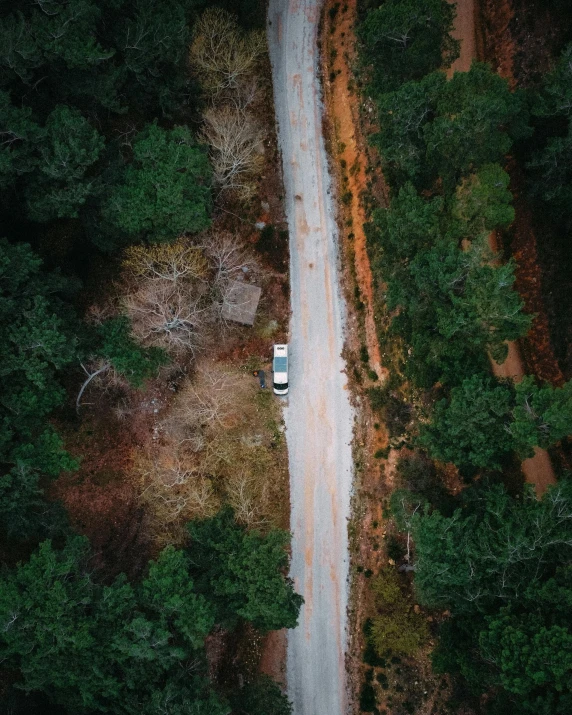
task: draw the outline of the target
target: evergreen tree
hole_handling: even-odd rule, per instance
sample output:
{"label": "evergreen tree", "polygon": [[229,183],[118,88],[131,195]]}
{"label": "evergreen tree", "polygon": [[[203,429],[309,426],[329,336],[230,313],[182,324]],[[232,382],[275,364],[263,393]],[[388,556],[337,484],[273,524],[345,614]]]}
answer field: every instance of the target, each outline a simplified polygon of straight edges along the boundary
{"label": "evergreen tree", "polygon": [[203,149],[198,147],[189,130],[183,127],[165,131],[155,124],[151,124],[134,138],[133,145],[133,161],[126,168],[120,185],[114,188],[103,209],[104,215],[111,224],[132,239],[143,238],[155,242],[172,240],[183,233],[200,231],[209,225],[210,194],[209,184],[210,172],[207,156]]}
{"label": "evergreen tree", "polygon": [[455,16],[455,6],[443,0],[388,0],[379,7],[368,12],[365,19],[358,28],[357,34],[362,46],[360,55],[362,63],[369,69],[371,90],[378,95],[396,88],[405,82],[419,79],[443,66],[449,66],[459,54],[459,42],[450,36]]}
{"label": "evergreen tree", "polygon": [[249,532],[234,521],[234,515],[231,507],[226,507],[213,518],[202,521],[194,521],[189,524],[189,532],[191,536],[191,549],[192,573],[199,592],[207,595],[217,606],[217,613],[220,621],[230,626],[235,624],[239,618],[247,620],[263,631],[295,627],[303,598],[294,592],[291,580],[285,574],[289,560],[285,548],[290,538],[284,531],[272,530],[265,537],[256,532]]}
{"label": "evergreen tree", "polygon": [[104,139],[78,111],[65,106],[58,106],[50,114],[45,125],[45,134],[39,149],[38,169],[35,175],[28,183],[28,211],[30,218],[39,221],[47,221],[53,218],[78,217],[78,209],[95,190],[96,182],[94,178],[87,178],[86,173],[97,160],[104,146]]}

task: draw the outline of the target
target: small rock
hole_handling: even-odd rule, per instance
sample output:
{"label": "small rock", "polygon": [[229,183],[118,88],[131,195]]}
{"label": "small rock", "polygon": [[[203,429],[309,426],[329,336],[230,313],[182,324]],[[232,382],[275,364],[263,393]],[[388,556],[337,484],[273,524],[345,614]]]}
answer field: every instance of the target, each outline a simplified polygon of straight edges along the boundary
{"label": "small rock", "polygon": [[261,202],[261,207],[264,212],[268,212],[270,210],[270,206],[268,202],[263,202],[265,201]]}
{"label": "small rock", "polygon": [[255,228],[260,231],[264,229],[266,225],[266,222],[261,221],[255,223]]}

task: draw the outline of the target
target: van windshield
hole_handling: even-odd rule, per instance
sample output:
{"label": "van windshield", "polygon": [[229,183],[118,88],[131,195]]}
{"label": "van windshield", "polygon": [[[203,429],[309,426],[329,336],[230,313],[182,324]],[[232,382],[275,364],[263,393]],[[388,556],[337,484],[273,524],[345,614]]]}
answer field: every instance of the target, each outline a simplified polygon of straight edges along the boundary
{"label": "van windshield", "polygon": [[283,383],[276,383],[275,381],[274,386],[274,388],[278,390],[284,390],[288,389],[288,384],[287,382]]}

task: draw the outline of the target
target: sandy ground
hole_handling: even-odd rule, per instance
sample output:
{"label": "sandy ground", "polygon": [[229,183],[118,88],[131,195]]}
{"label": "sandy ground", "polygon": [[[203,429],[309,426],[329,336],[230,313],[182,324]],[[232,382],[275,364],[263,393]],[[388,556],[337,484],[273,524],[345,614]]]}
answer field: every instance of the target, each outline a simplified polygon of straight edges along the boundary
{"label": "sandy ground", "polygon": [[476,57],[475,15],[475,0],[449,0],[456,5],[456,17],[452,34],[454,38],[461,41],[460,52],[459,58],[452,64],[447,73],[450,78],[455,71],[464,72],[469,70],[473,61]]}
{"label": "sandy ground", "polygon": [[354,418],[341,354],[344,341],[345,308],[340,291],[336,220],[322,130],[322,112],[318,76],[318,57],[316,45],[320,0],[271,0],[269,10],[269,46],[273,72],[275,104],[283,162],[286,210],[290,231],[291,283],[290,393],[285,412],[291,481],[292,574],[297,589],[305,598],[298,627],[288,634],[287,672],[288,694],[294,705],[294,715],[344,715],[347,701],[344,663],[349,562],[347,528],[352,480],[352,428]]}

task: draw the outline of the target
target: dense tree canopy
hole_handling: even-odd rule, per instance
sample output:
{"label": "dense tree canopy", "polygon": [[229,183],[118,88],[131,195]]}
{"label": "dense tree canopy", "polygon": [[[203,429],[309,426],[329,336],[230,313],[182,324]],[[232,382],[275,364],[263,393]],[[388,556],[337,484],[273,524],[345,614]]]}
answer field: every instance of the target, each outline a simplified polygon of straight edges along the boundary
{"label": "dense tree canopy", "polygon": [[63,443],[48,420],[52,412],[63,403],[66,395],[61,383],[61,375],[88,354],[108,360],[115,370],[137,386],[156,373],[159,366],[165,362],[165,355],[157,349],[143,349],[130,338],[130,325],[125,317],[117,317],[89,330],[80,324],[69,301],[76,284],[57,273],[42,271],[42,261],[27,244],[11,244],[5,239],[0,239],[0,327],[3,337],[0,347],[0,460],[5,466],[0,481],[0,511],[3,529],[14,535],[32,535],[44,522],[38,511],[46,508],[41,497],[40,480],[42,476],[55,477],[63,470],[74,470],[78,464],[63,448]]}
{"label": "dense tree canopy", "polygon": [[[557,388],[526,378],[517,384],[491,377],[488,356],[500,362],[506,356],[506,341],[525,335],[532,319],[523,313],[523,301],[514,289],[514,264],[504,263],[487,248],[490,231],[507,228],[515,220],[508,175],[503,167],[507,154],[531,151],[529,170],[534,194],[549,204],[549,218],[569,230],[572,180],[572,119],[571,45],[545,80],[538,96],[511,90],[507,82],[485,64],[474,63],[469,72],[454,74],[450,80],[438,69],[452,59],[454,44],[448,37],[453,16],[437,3],[386,3],[367,11],[359,30],[362,75],[369,97],[376,103],[378,131],[371,137],[392,193],[388,209],[374,209],[367,233],[375,284],[388,308],[381,327],[390,343],[392,383],[396,372],[401,372],[402,392],[419,410],[417,443],[434,459],[457,464],[465,477],[480,472],[480,480],[455,497],[434,485],[439,468],[428,471],[424,465],[398,468],[401,489],[392,494],[391,505],[398,527],[409,532],[415,545],[415,587],[421,603],[449,613],[439,629],[439,643],[432,659],[437,670],[458,675],[475,695],[488,694],[480,703],[497,715],[563,715],[572,709],[570,587],[572,491],[567,478],[538,501],[531,490],[513,497],[490,483],[485,470],[501,470],[515,451],[521,458],[532,456],[534,446],[549,447],[572,433],[571,383]],[[537,129],[534,144],[527,147],[529,110],[531,103]],[[384,643],[389,636],[382,621],[379,631]]]}
{"label": "dense tree canopy", "polygon": [[453,188],[461,177],[489,163],[500,162],[511,147],[514,140],[528,136],[530,132],[527,123],[527,114],[524,96],[518,92],[511,92],[507,81],[492,71],[488,65],[474,62],[469,72],[459,72],[454,74],[450,81],[443,84],[437,97],[434,119],[424,127],[427,160],[446,184]]}
{"label": "dense tree canopy", "polygon": [[[222,614],[234,614],[260,625],[279,628],[295,624],[301,601],[281,571],[287,564],[286,535],[274,531],[264,538],[248,534],[235,524],[230,512],[191,528],[191,534],[220,534],[220,524],[225,521],[225,544],[219,539],[192,543],[188,551],[166,548],[150,566],[141,583],[130,584],[123,575],[105,585],[97,579],[86,539],[72,536],[60,550],[46,540],[25,564],[3,574],[0,585],[0,654],[5,661],[21,670],[23,690],[47,692],[52,700],[77,713],[111,712],[120,715],[156,713],[168,703],[168,713],[192,713],[208,715],[227,715],[230,711],[223,697],[217,694],[208,680],[204,642]],[[233,697],[241,714],[258,715],[271,705],[273,712],[290,713],[288,702],[271,682],[265,679],[250,685]],[[198,564],[208,561],[213,569],[224,556],[228,563],[216,572],[220,579],[210,578],[215,590],[209,592],[194,579]],[[238,556],[244,570],[252,538],[258,542],[249,563],[252,573],[241,573],[240,562],[231,577],[228,562]],[[276,588],[288,593],[289,606],[273,602]],[[223,548],[242,542],[243,555],[223,552]],[[222,585],[225,569],[231,580]]]}
{"label": "dense tree canopy", "polygon": [[262,631],[295,627],[302,598],[293,591],[292,583],[285,575],[287,556],[284,550],[289,538],[285,532],[273,531],[264,536],[235,525],[232,509],[226,507],[210,520],[190,522],[192,572],[199,592],[206,594],[217,604],[217,616],[224,623],[232,624],[239,618],[249,620]]}
{"label": "dense tree canopy", "polygon": [[[25,690],[45,690],[59,703],[76,712],[152,713],[155,705],[168,695],[182,707],[187,702],[202,703],[197,712],[228,713],[209,690],[204,672],[203,640],[214,625],[214,611],[203,597],[195,593],[188,575],[188,559],[184,553],[168,549],[150,567],[148,575],[139,586],[133,587],[122,576],[106,587],[95,583],[91,573],[87,543],[81,537],[73,537],[60,552],[45,541],[27,563],[19,565],[15,571],[4,576],[0,595],[0,619],[3,625],[0,647],[3,656],[22,670]],[[184,677],[185,665],[191,658],[198,659],[203,665],[194,675]]]}
{"label": "dense tree canopy", "polygon": [[131,239],[143,238],[153,241],[171,241],[184,232],[195,232],[205,228],[209,225],[210,192],[208,182],[210,173],[208,159],[203,149],[198,147],[190,131],[183,126],[167,131],[152,123],[134,138],[132,146],[133,160],[125,169],[121,180],[108,199],[104,209],[104,215],[111,224],[124,233]]}
{"label": "dense tree canopy", "polygon": [[540,386],[532,378],[527,377],[517,384],[499,382],[491,377],[477,374],[463,381],[461,385],[453,388],[448,399],[444,399],[436,404],[431,423],[422,426],[420,440],[433,456],[444,461],[450,461],[460,466],[499,468],[503,457],[515,449],[523,458],[532,456],[534,446],[548,448],[572,432],[572,381],[559,388],[554,388],[547,384]]}
{"label": "dense tree canopy", "polygon": [[459,510],[449,517],[433,512],[417,513],[410,518],[416,545],[416,566],[415,585],[420,599],[428,605],[450,609],[452,616],[442,627],[440,643],[434,658],[436,667],[462,675],[474,691],[479,693],[492,686],[502,686],[506,692],[506,711],[563,715],[567,712],[572,698],[571,663],[572,632],[569,615],[572,592],[570,565],[572,557],[572,497],[571,482],[565,480],[539,500],[529,490],[519,499],[512,498],[499,486],[469,489]]}
{"label": "dense tree canopy", "polygon": [[43,223],[62,218],[80,218],[75,230],[78,242],[86,236],[107,250],[138,239],[171,240],[184,231],[193,232],[206,227],[210,208],[209,167],[205,153],[197,147],[190,131],[181,125],[167,131],[156,125],[157,117],[176,114],[182,121],[189,119],[189,110],[198,100],[198,89],[190,78],[187,61],[193,21],[204,0],[166,0],[158,4],[149,0],[106,0],[100,4],[88,0],[57,1],[24,5],[0,18],[0,130],[3,140],[0,150],[0,182],[5,190],[2,200],[12,215]]}
{"label": "dense tree canopy", "polygon": [[408,80],[417,80],[442,66],[449,66],[458,55],[459,43],[450,36],[455,14],[455,6],[443,0],[388,0],[376,9],[370,11],[358,29],[358,37],[362,43],[361,61],[368,69],[372,91],[378,94],[390,91]]}
{"label": "dense tree canopy", "polygon": [[39,151],[37,168],[28,185],[28,214],[33,220],[46,221],[53,218],[78,217],[78,207],[84,204],[88,196],[95,191],[94,180],[85,176],[86,172],[97,160],[104,146],[104,139],[78,111],[62,105],[55,108],[48,117]]}

